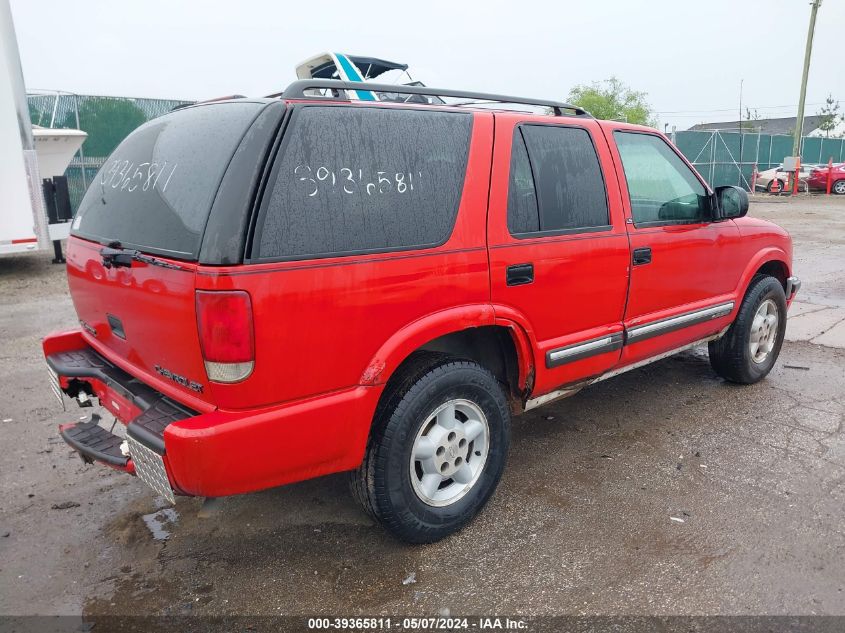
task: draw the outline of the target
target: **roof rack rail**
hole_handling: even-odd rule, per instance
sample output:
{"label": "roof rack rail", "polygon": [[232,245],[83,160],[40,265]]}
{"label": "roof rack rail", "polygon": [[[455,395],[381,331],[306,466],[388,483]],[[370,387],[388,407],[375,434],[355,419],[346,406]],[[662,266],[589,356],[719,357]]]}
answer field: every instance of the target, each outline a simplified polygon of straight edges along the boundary
{"label": "roof rack rail", "polygon": [[[460,98],[483,101],[549,107],[556,116],[562,116],[567,109],[577,116],[593,117],[585,109],[567,103],[548,100],[458,90],[433,88],[426,86],[412,86],[396,84],[385,84],[366,82],[349,82],[337,80],[321,79],[304,79],[292,82],[283,92],[270,95],[267,97],[280,97],[284,99],[298,99],[309,98],[313,95],[306,95],[305,90],[322,89],[330,89],[340,91],[366,91],[416,95]],[[341,97],[324,97],[338,99]]]}

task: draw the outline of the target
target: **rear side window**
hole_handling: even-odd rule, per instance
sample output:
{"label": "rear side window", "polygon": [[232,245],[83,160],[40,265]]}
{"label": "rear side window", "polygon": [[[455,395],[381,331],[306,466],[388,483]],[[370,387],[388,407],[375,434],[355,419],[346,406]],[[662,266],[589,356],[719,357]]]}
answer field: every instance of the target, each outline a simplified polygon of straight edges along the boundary
{"label": "rear side window", "polygon": [[182,109],[154,120],[138,128],[118,146],[103,166],[86,192],[72,226],[74,235],[104,243],[118,241],[124,246],[183,259],[196,260],[209,212],[221,179],[244,134],[262,108],[260,103],[222,103]]}
{"label": "rear side window", "polygon": [[[508,226],[512,234],[536,232],[568,232],[609,226],[608,204],[604,181],[596,151],[588,131],[582,128],[539,125],[523,125],[515,130],[509,191]],[[536,222],[532,216],[535,208],[537,215]]]}
{"label": "rear side window", "polygon": [[444,243],[452,233],[463,189],[472,124],[472,114],[397,109],[339,106],[304,106],[296,109],[275,165],[273,185],[264,200],[255,233],[253,259],[297,259],[435,246]]}
{"label": "rear side window", "polygon": [[511,157],[510,180],[508,192],[508,228],[511,234],[528,233],[540,231],[539,216],[534,179],[524,140],[521,132],[518,127],[514,133]]}

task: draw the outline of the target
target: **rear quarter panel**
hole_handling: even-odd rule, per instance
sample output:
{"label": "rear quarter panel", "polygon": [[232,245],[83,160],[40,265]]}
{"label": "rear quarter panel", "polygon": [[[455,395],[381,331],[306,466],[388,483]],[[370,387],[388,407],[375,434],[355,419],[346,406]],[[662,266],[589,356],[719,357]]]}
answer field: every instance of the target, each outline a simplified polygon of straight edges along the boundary
{"label": "rear quarter panel", "polygon": [[[454,230],[444,245],[431,249],[249,265],[227,268],[199,267],[196,288],[210,290],[243,289],[250,294],[253,305],[256,350],[255,369],[249,379],[234,385],[213,385],[215,400],[223,410],[276,404],[334,392],[363,383],[382,384],[407,349],[389,341],[404,330],[414,333],[416,340],[428,340],[444,333],[432,327],[430,339],[413,324],[431,321],[434,314],[475,305],[477,318],[458,324],[456,328],[487,324],[483,317],[490,298],[486,237],[484,229],[490,170],[493,128],[492,114],[475,113],[467,171]],[[389,358],[380,358],[379,352],[386,346],[399,350]]]}

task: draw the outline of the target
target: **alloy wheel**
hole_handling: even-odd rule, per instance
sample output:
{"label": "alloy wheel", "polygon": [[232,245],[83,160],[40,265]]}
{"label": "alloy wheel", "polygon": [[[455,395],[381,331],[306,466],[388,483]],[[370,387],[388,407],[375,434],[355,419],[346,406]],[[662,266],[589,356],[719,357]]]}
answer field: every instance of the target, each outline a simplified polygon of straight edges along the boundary
{"label": "alloy wheel", "polygon": [[764,362],[775,347],[778,332],[779,316],[777,306],[773,300],[767,299],[758,308],[752,321],[749,342],[749,348],[752,360],[759,364]]}
{"label": "alloy wheel", "polygon": [[419,431],[412,448],[410,459],[410,476],[414,491],[423,502],[432,506],[445,506],[456,502],[471,490],[481,475],[488,456],[490,432],[486,416],[475,403],[464,399],[455,399],[442,404],[426,418]]}

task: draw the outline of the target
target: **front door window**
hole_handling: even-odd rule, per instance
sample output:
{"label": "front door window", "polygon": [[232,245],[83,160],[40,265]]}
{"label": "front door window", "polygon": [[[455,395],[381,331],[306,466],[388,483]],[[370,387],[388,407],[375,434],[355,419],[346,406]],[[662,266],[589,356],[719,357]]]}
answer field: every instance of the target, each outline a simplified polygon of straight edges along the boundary
{"label": "front door window", "polygon": [[685,223],[699,223],[711,220],[711,203],[707,190],[689,168],[662,138],[649,134],[617,131],[614,135],[621,158],[630,196],[632,217],[636,226],[648,226]]}

